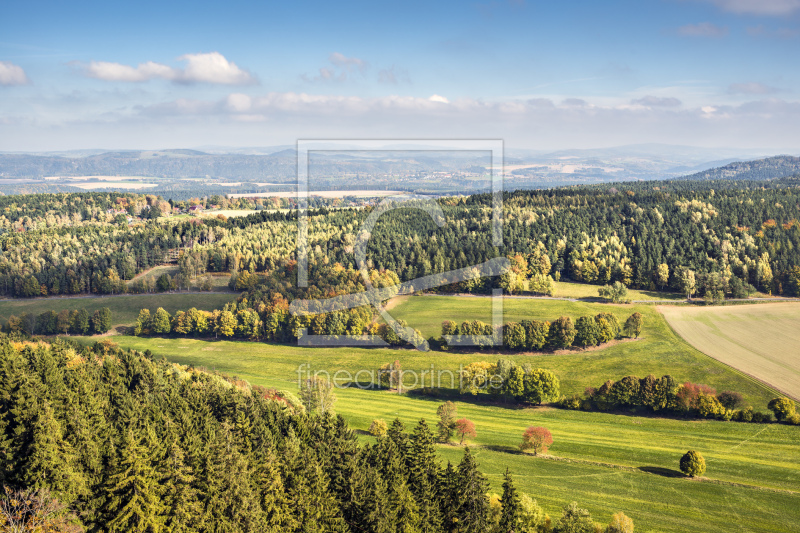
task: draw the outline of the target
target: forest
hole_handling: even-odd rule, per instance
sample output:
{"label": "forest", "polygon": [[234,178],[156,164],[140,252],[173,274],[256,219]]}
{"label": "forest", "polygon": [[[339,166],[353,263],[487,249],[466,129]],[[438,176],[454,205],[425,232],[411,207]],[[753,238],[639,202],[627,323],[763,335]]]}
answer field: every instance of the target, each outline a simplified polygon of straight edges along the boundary
{"label": "forest", "polygon": [[[472,280],[441,289],[480,293],[500,285],[510,292],[546,292],[550,280],[570,280],[599,285],[621,282],[627,287],[739,298],[756,291],[775,294],[800,295],[800,178],[767,181],[648,182],[507,193],[503,203],[503,248],[491,244],[491,196],[444,197],[437,200],[447,222],[441,228],[414,209],[402,208],[383,213],[372,231],[367,247],[367,268],[394,273],[401,282],[475,265],[498,256],[512,258],[512,270],[503,278]],[[16,297],[87,293],[114,294],[129,290],[126,282],[151,266],[172,262],[180,265],[179,289],[204,272],[229,272],[235,289],[251,289],[264,285],[276,268],[294,277],[296,213],[266,210],[238,218],[147,218],[147,212],[156,208],[165,212],[172,204],[158,197],[137,195],[120,199],[142,220],[130,225],[107,213],[112,194],[91,193],[82,202],[68,194],[53,203],[35,203],[34,197],[8,197],[0,223],[5,231],[0,237],[0,293]],[[355,209],[318,208],[310,211],[308,241],[311,280],[318,270],[333,266],[355,270],[353,250],[361,225],[373,210],[371,206]],[[234,281],[247,271],[248,283]]]}
{"label": "forest", "polygon": [[361,443],[342,417],[335,416],[329,406],[326,412],[307,411],[302,403],[271,390],[234,379],[156,360],[147,352],[121,351],[108,341],[85,347],[61,341],[45,344],[20,335],[1,337],[0,344],[0,482],[6,493],[0,496],[0,527],[13,531],[202,532],[460,532],[615,532],[615,520],[633,524],[625,515],[616,514],[608,528],[595,524],[588,512],[570,503],[560,517],[549,518],[531,497],[516,490],[510,474],[506,473],[502,497],[488,494],[489,484],[468,447],[459,463],[442,465],[436,455],[436,437],[424,419],[408,429],[398,420],[372,443]]}

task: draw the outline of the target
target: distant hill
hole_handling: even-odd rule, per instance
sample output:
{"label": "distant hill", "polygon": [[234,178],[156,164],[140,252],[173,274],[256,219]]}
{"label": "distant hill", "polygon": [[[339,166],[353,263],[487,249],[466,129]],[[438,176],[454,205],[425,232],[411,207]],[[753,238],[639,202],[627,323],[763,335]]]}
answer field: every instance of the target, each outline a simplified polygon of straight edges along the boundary
{"label": "distant hill", "polygon": [[786,177],[800,174],[800,157],[782,155],[768,158],[742,162],[742,161],[733,162],[723,166],[706,170],[677,178],[681,180],[718,180],[722,179],[737,180],[766,180]]}

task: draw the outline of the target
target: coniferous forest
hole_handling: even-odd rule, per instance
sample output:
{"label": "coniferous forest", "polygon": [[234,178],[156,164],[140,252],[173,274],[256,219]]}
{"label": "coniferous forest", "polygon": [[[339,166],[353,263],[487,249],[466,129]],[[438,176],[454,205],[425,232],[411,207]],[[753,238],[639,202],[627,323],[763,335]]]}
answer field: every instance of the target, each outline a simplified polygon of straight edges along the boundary
{"label": "coniferous forest", "polygon": [[[59,341],[50,345],[4,336],[0,341],[0,483],[7,488],[1,526],[11,531],[34,531],[14,528],[40,526],[36,531],[180,532],[422,532],[563,531],[576,524],[594,529],[589,514],[572,504],[553,523],[529,496],[518,493],[507,473],[502,501],[489,500],[487,480],[468,448],[459,464],[442,464],[436,454],[435,437],[425,419],[406,429],[398,419],[372,444],[361,443],[342,417],[307,413],[300,404],[248,383],[152,359],[151,354],[120,350],[105,342],[87,348]],[[14,513],[27,505],[34,511]]]}

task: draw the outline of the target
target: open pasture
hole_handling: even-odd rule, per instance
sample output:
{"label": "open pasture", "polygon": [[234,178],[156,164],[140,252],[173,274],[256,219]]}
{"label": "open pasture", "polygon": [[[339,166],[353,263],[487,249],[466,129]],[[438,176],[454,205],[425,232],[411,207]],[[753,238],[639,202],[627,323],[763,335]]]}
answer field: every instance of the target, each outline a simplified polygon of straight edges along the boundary
{"label": "open pasture", "polygon": [[[509,467],[520,490],[534,496],[552,517],[560,516],[560,509],[572,500],[589,509],[597,520],[607,522],[613,512],[623,511],[635,520],[637,531],[685,532],[703,524],[703,532],[731,532],[731,516],[746,516],[748,520],[736,522],[736,531],[792,531],[800,517],[800,427],[680,420],[539,408],[519,409],[500,405],[474,404],[466,397],[457,403],[459,416],[471,419],[479,432],[473,442],[481,469],[489,475],[493,492],[501,492],[502,472]],[[124,348],[147,349],[172,361],[224,372],[257,384],[296,392],[304,363],[314,370],[373,370],[383,363],[399,358],[404,369],[431,367],[457,368],[458,364],[497,356],[473,354],[424,353],[406,350],[331,348],[305,348],[257,343],[117,336],[114,340]],[[433,427],[440,401],[387,392],[344,388],[336,390],[336,410],[356,429],[365,431],[373,419],[401,419],[409,429],[422,417]],[[597,354],[606,354],[615,347],[585,354],[537,357],[536,365],[552,369],[574,388],[596,382],[594,367],[580,379],[581,366]],[[548,426],[556,440],[549,453],[562,460],[538,458],[520,454],[516,447],[526,426]],[[678,473],[678,458],[688,449],[699,449],[709,463],[708,481],[686,480]],[[462,452],[458,447],[442,445],[438,448],[442,459],[457,462]],[[720,373],[733,387],[742,376],[721,366]],[[627,353],[628,358],[645,359],[649,350]],[[689,348],[689,352],[709,361],[715,362]],[[610,356],[617,363],[626,353]]]}
{"label": "open pasture", "polygon": [[800,398],[800,302],[777,303],[715,307],[666,307],[660,308],[669,323],[678,334],[700,351],[728,365],[765,382],[796,399]]}

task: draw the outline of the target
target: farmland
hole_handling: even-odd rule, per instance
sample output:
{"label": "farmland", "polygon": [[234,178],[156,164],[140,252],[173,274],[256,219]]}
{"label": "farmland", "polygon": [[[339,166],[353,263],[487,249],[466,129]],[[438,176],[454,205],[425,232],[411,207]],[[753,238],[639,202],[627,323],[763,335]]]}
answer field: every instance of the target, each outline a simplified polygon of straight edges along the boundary
{"label": "farmland", "polygon": [[795,398],[800,398],[800,303],[772,303],[768,305],[743,305],[727,307],[663,307],[662,312],[674,330],[697,349],[718,360],[769,384]]}

